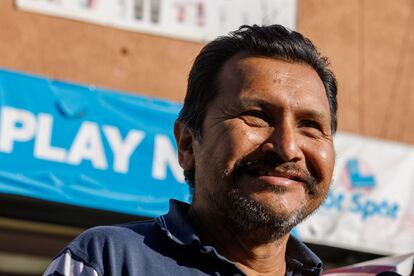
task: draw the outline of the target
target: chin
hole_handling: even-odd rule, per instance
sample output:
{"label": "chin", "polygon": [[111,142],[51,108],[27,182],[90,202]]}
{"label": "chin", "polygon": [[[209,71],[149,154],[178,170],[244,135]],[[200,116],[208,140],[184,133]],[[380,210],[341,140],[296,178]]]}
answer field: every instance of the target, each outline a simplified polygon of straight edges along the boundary
{"label": "chin", "polygon": [[[300,204],[296,207],[292,206],[289,208],[282,203],[277,203],[276,200],[274,204],[264,203],[258,200],[258,198],[247,196],[239,191],[238,189],[234,189],[221,198],[221,202],[216,202],[225,216],[237,234],[246,235],[257,242],[266,242],[279,239],[289,233],[293,227],[299,223],[310,214],[304,202]],[[254,234],[255,238],[251,237],[255,232],[261,234]],[[218,200],[216,196],[216,201]]]}
{"label": "chin", "polygon": [[306,205],[308,205],[308,199],[304,193],[297,194],[293,194],[289,192],[278,193],[268,192],[259,192],[249,196],[251,199],[264,206],[271,212],[276,214],[280,213],[281,215],[285,214],[286,215],[293,213],[297,210],[302,208]]}

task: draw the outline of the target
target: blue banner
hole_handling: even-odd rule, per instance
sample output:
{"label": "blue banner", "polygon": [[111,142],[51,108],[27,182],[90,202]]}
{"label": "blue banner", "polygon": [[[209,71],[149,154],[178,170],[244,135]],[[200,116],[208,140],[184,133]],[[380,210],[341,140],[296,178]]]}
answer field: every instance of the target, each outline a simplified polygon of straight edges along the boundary
{"label": "blue banner", "polygon": [[4,70],[0,70],[0,193],[21,195],[68,204],[152,217],[165,213],[168,208],[168,199],[173,198],[189,202],[189,192],[178,162],[172,127],[182,105],[152,98],[134,96],[98,88],[52,80]]}

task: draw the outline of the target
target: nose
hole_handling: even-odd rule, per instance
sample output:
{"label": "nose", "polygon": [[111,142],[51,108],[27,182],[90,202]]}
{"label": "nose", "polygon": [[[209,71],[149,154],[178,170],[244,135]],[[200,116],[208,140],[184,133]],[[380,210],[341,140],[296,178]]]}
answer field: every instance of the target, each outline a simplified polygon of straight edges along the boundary
{"label": "nose", "polygon": [[294,127],[288,123],[283,123],[285,124],[276,127],[273,131],[269,138],[264,143],[262,148],[263,152],[272,152],[277,154],[283,161],[288,162],[294,162],[298,161],[303,158],[303,154],[300,147],[298,143],[298,139],[297,134]]}

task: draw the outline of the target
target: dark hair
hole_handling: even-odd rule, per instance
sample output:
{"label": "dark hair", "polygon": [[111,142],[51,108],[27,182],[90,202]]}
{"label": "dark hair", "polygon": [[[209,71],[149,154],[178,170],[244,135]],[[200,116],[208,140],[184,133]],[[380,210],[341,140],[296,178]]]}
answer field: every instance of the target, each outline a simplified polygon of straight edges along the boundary
{"label": "dark hair", "polygon": [[[329,64],[328,60],[319,53],[311,41],[298,32],[292,31],[280,25],[260,26],[256,25],[250,26],[245,25],[226,36],[219,37],[204,46],[196,58],[189,74],[188,80],[187,91],[183,107],[178,117],[177,121],[183,122],[192,132],[195,138],[201,138],[202,125],[207,109],[208,105],[214,98],[218,91],[218,75],[225,62],[238,53],[243,52],[253,55],[269,57],[288,62],[309,64],[317,73],[324,85],[330,108],[331,120],[331,127],[333,134],[337,128],[337,84],[336,79],[332,71],[328,68]],[[194,170],[184,172],[187,181],[192,189],[194,184]]]}

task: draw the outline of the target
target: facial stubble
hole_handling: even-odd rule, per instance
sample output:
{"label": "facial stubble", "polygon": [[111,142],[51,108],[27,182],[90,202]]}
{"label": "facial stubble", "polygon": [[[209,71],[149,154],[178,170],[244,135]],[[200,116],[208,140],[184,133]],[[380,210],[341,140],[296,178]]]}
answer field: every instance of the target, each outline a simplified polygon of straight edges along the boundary
{"label": "facial stubble", "polygon": [[[208,198],[218,212],[223,216],[223,220],[235,235],[243,236],[247,237],[256,244],[260,244],[278,240],[287,234],[299,223],[312,213],[317,208],[311,208],[306,204],[309,199],[317,194],[316,190],[317,180],[310,176],[306,185],[305,194],[305,200],[301,201],[296,209],[288,213],[278,212],[281,210],[275,210],[275,207],[266,202],[259,202],[247,194],[243,193],[237,184],[236,176],[226,170],[223,174],[221,181],[229,181],[233,184],[229,188],[223,191],[207,192]],[[279,194],[287,192],[284,188],[263,184],[260,188],[261,191],[269,192]]]}

